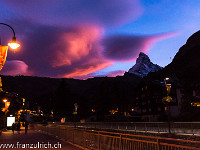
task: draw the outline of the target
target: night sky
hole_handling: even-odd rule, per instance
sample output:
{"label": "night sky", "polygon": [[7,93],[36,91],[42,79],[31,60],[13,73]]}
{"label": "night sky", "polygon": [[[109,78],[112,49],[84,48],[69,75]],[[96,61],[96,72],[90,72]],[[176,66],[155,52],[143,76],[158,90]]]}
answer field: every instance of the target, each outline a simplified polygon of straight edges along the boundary
{"label": "night sky", "polygon": [[[152,62],[157,64],[163,67],[170,63],[175,55],[190,35],[199,30],[200,24],[200,4],[199,0],[143,0],[0,0],[0,22],[6,23],[10,25],[15,29],[17,40],[21,46],[16,52],[9,49],[7,60],[0,74],[7,75],[23,75],[47,77],[71,78],[84,79],[95,76],[112,76],[121,75],[135,64],[135,61],[141,51],[148,54]],[[2,45],[6,45],[12,38],[12,31],[8,28],[4,26],[0,26],[0,36],[2,41]]]}

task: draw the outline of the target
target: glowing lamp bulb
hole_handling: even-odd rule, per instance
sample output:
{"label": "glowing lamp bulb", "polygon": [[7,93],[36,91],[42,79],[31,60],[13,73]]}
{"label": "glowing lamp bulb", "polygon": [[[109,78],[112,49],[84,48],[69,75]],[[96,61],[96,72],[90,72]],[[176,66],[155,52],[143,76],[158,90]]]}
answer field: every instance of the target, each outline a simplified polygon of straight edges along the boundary
{"label": "glowing lamp bulb", "polygon": [[21,45],[16,42],[16,38],[15,35],[12,39],[12,42],[8,43],[8,46],[12,47],[10,48],[12,49],[16,49]]}
{"label": "glowing lamp bulb", "polygon": [[8,46],[12,49],[16,49],[21,46],[19,45],[21,44],[19,44],[15,42],[10,42],[12,43],[8,43]]}
{"label": "glowing lamp bulb", "polygon": [[3,102],[6,103],[7,101],[8,100],[4,99]]}

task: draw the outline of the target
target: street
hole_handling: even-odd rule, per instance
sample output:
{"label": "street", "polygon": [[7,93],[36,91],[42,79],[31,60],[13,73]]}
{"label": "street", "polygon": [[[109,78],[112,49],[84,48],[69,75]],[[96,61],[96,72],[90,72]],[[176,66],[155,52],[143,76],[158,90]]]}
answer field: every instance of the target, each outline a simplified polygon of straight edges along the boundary
{"label": "street", "polygon": [[[32,130],[27,131],[29,132],[26,135],[23,129],[19,135],[15,130],[15,134],[13,135],[11,130],[9,130],[7,131],[2,133],[0,137],[0,149],[7,150],[11,149],[14,150],[27,149],[25,150],[34,149],[38,149],[45,150],[50,149],[69,150],[81,150],[81,149],[69,144],[69,143],[63,141],[55,138],[51,136],[41,133],[36,132]],[[9,146],[6,148],[5,146]],[[8,148],[9,147],[10,145],[10,148]]]}

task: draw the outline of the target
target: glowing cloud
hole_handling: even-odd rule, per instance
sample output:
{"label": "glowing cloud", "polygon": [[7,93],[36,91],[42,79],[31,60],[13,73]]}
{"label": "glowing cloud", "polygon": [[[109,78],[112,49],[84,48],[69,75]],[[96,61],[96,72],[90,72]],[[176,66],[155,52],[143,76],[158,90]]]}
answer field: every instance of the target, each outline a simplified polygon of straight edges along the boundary
{"label": "glowing cloud", "polygon": [[87,78],[87,75],[96,71],[98,71],[105,68],[109,67],[109,66],[113,64],[110,62],[104,63],[106,62],[100,62],[98,59],[98,62],[95,62],[94,65],[89,64],[91,63],[83,65],[86,67],[81,68],[77,68],[71,73],[64,75],[64,77],[69,78],[74,78],[79,79],[88,78],[89,76]]}
{"label": "glowing cloud", "polygon": [[108,73],[108,74],[105,76],[110,77],[123,76],[125,72],[126,71],[120,70],[116,70],[118,71],[113,71]]}
{"label": "glowing cloud", "polygon": [[93,26],[85,26],[81,27],[78,27],[70,29],[70,31],[64,32],[60,37],[55,44],[52,45],[52,48],[56,50],[54,51],[52,51],[52,56],[54,57],[52,60],[52,67],[67,66],[72,65],[72,63],[80,61],[82,58],[87,56],[91,53],[95,53],[92,51],[95,51],[94,48],[98,50],[98,54],[94,54],[96,55],[100,54],[100,53],[102,50],[100,46],[99,46],[97,42],[99,41],[101,36],[103,32],[103,29]]}
{"label": "glowing cloud", "polygon": [[27,74],[28,66],[27,64],[22,61],[17,60],[13,60],[11,61],[6,61],[6,62],[3,68],[0,72],[1,75],[10,75],[14,76],[19,75],[23,75]]}
{"label": "glowing cloud", "polygon": [[9,51],[9,58],[14,59],[18,58],[18,59],[22,60],[28,64],[29,68],[28,72],[33,73],[31,74],[37,76],[58,77],[67,77],[71,78],[86,75],[91,73],[105,68],[111,65],[114,62],[103,59],[102,54],[103,48],[100,44],[100,40],[104,32],[103,28],[97,26],[85,25],[74,26],[65,28],[48,26],[41,25],[29,24],[28,28],[21,26],[16,26],[18,30],[24,31],[19,39],[19,40],[23,42],[19,52],[14,54]]}

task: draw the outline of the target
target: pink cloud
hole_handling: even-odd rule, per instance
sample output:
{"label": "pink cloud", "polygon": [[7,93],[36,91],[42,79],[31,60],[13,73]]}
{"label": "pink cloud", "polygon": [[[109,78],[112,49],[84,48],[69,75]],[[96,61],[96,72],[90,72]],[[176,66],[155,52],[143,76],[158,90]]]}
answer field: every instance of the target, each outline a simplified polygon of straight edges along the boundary
{"label": "pink cloud", "polygon": [[1,75],[10,75],[14,76],[19,75],[25,75],[27,74],[28,66],[25,62],[17,60],[14,60],[10,61],[6,61],[6,62],[3,68],[0,72]]}
{"label": "pink cloud", "polygon": [[172,33],[168,33],[156,35],[148,36],[127,35],[117,35],[108,37],[102,40],[104,41],[102,42],[105,49],[103,53],[104,57],[110,60],[115,61],[120,61],[124,62],[128,61],[132,61],[136,59],[140,52],[142,52],[146,53],[151,47],[154,43],[167,38],[177,35],[178,34],[174,32]]}
{"label": "pink cloud", "polygon": [[52,45],[52,49],[54,49],[54,51],[52,50],[51,56],[53,57],[51,61],[52,67],[68,66],[73,64],[75,62],[81,61],[82,58],[87,56],[94,51],[95,51],[94,48],[98,49],[99,58],[102,49],[98,44],[97,42],[99,41],[103,33],[103,29],[93,26],[80,26],[73,30],[68,32],[68,31],[63,33],[59,38],[56,43]]}
{"label": "pink cloud", "polygon": [[104,31],[102,27],[87,25],[82,25],[63,28],[59,27],[45,26],[41,25],[29,24],[28,27],[16,26],[16,29],[20,30],[24,33],[20,33],[24,36],[19,36],[18,41],[21,41],[21,47],[18,52],[14,53],[10,51],[8,55],[10,59],[18,59],[22,60],[28,64],[29,68],[28,72],[36,76],[59,77],[68,77],[70,78],[84,76],[91,73],[105,68],[111,65],[114,62],[104,59],[102,56],[103,47],[101,46],[99,41],[102,37]]}
{"label": "pink cloud", "polygon": [[113,63],[109,62],[105,63],[106,62],[102,63],[101,64],[100,60],[96,60],[98,61],[93,64],[95,65],[91,65],[91,64],[87,66],[87,63],[85,68],[77,68],[71,73],[64,75],[64,77],[69,78],[84,79],[90,77],[88,76],[87,75],[100,70],[108,67]]}
{"label": "pink cloud", "polygon": [[1,0],[1,2],[15,14],[32,21],[45,24],[58,25],[66,26],[67,25],[87,23],[98,25],[106,26],[110,26],[121,25],[128,22],[132,21],[138,18],[142,14],[143,10],[139,0],[101,0],[99,1],[93,0],[39,0]]}
{"label": "pink cloud", "polygon": [[120,70],[116,70],[118,71],[113,71],[108,73],[105,75],[98,75],[94,72],[84,76],[79,76],[75,78],[79,79],[83,79],[84,80],[89,78],[100,77],[110,77],[123,76],[126,71]]}
{"label": "pink cloud", "polygon": [[107,73],[109,74],[106,74],[107,77],[111,77],[122,76],[124,75],[125,71],[121,70],[116,70],[118,71],[114,71]]}

